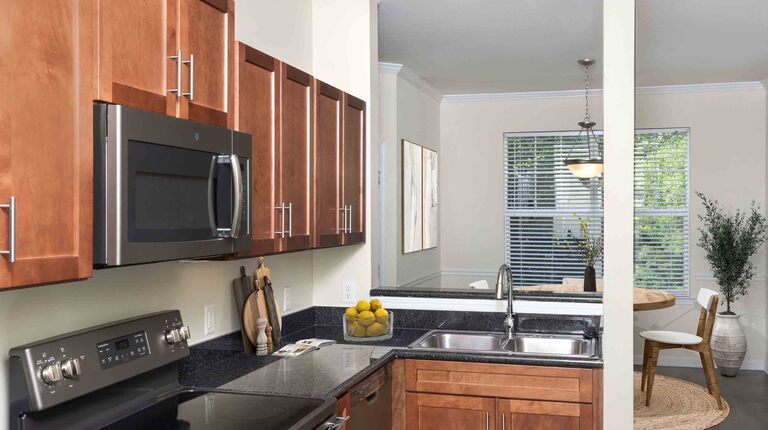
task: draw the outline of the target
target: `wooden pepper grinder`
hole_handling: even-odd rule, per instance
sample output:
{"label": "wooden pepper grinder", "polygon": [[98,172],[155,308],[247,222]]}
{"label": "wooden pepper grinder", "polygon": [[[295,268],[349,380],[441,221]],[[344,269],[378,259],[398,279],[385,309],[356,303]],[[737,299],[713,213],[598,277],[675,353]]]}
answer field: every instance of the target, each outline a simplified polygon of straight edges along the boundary
{"label": "wooden pepper grinder", "polygon": [[262,317],[258,319],[257,324],[258,331],[256,349],[256,356],[264,356],[268,354],[267,345],[267,341],[268,339],[265,331],[267,324],[267,319]]}

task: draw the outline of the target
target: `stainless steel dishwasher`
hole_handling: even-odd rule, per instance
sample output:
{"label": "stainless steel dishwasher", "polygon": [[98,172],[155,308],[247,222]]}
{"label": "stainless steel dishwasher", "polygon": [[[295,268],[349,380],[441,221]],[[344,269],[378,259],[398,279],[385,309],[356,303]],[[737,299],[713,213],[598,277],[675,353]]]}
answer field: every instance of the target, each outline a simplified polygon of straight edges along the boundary
{"label": "stainless steel dishwasher", "polygon": [[349,391],[350,397],[350,418],[345,428],[353,430],[392,430],[392,390],[391,385],[392,365],[391,363],[377,371],[355,386]]}

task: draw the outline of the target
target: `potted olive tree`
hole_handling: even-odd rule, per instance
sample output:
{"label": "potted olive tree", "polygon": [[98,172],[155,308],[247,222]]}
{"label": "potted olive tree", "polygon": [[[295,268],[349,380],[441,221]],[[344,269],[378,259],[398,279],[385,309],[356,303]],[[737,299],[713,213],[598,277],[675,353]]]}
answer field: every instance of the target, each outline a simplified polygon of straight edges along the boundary
{"label": "potted olive tree", "polygon": [[713,331],[711,345],[714,360],[723,376],[735,376],[742,364],[747,348],[746,338],[739,322],[739,315],[732,311],[731,306],[739,297],[746,295],[755,271],[751,258],[765,241],[766,227],[766,219],[753,200],[749,212],[736,211],[733,215],[726,215],[716,200],[712,200],[697,191],[697,196],[701,199],[705,209],[705,214],[698,217],[702,224],[699,228],[700,234],[698,244],[704,251],[720,289],[722,299],[726,305],[726,310],[717,314]]}

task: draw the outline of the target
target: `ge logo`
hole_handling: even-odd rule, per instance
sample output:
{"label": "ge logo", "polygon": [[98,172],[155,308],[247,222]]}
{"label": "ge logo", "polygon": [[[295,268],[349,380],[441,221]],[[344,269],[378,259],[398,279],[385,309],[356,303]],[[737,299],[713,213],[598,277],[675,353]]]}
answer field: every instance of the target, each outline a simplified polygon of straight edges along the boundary
{"label": "ge logo", "polygon": [[199,141],[199,132],[195,132],[194,135],[194,139],[195,141]]}

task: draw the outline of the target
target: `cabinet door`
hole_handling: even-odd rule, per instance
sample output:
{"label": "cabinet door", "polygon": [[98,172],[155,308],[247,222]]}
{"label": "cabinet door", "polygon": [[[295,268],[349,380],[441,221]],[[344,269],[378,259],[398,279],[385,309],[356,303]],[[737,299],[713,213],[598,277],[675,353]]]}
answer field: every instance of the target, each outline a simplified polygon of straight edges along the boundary
{"label": "cabinet door", "polygon": [[[495,400],[491,398],[413,393],[406,393],[406,429],[411,430],[431,430],[435,429],[448,430],[490,430],[496,428]],[[520,428],[528,430],[525,426]]]}
{"label": "cabinet door", "polygon": [[278,215],[286,221],[280,223],[285,234],[281,247],[281,251],[293,251],[311,248],[311,236],[310,179],[313,174],[310,159],[310,152],[312,144],[312,115],[313,83],[310,75],[289,65],[281,64],[280,107],[280,136],[279,143],[281,152],[279,170],[280,203],[285,205],[285,209],[279,210]]}
{"label": "cabinet door", "polygon": [[499,423],[498,428],[502,430],[524,429],[529,430],[591,430],[593,425],[592,420],[592,404],[587,404],[552,402],[502,399],[497,400],[497,419]]}
{"label": "cabinet door", "polygon": [[180,0],[180,28],[179,37],[183,60],[182,76],[184,95],[180,104],[180,116],[191,120],[223,127],[230,125],[228,114],[231,110],[229,104],[232,97],[228,97],[234,80],[230,75],[234,67],[234,4],[232,0]]}
{"label": "cabinet door", "polygon": [[178,96],[168,91],[177,85],[174,61],[168,57],[175,55],[176,45],[175,17],[176,9],[175,0],[98,0],[97,37],[98,60],[97,71],[98,82],[96,99],[117,104],[121,104],[140,109],[164,114],[175,115]]}
{"label": "cabinet door", "polygon": [[348,212],[347,231],[344,235],[344,244],[365,243],[365,132],[366,115],[365,102],[350,95],[345,95],[343,118],[343,200]]}
{"label": "cabinet door", "polygon": [[250,252],[238,254],[238,257],[269,254],[279,252],[280,241],[275,232],[279,227],[275,209],[276,199],[276,168],[279,164],[279,156],[276,143],[277,112],[278,104],[279,64],[276,59],[243,44],[238,44],[236,77],[237,87],[235,94],[235,107],[234,129],[251,134],[252,154],[251,190],[252,212],[252,247]]}
{"label": "cabinet door", "polygon": [[341,91],[329,85],[315,80],[315,136],[312,154],[312,162],[314,166],[314,203],[313,207],[314,215],[313,244],[315,248],[338,246],[342,244],[342,232],[347,226],[346,210],[342,207],[340,181],[341,166],[340,161],[342,130],[342,108],[343,96]]}
{"label": "cabinet door", "polygon": [[[92,128],[93,74],[85,71],[94,70],[95,11],[93,2],[70,0],[52,0],[43,2],[4,2],[3,12],[0,16],[0,28],[7,29],[0,39],[0,128],[0,203],[8,204],[11,197],[15,198],[15,261],[11,264],[7,255],[0,257],[0,287],[20,286],[71,280],[90,276],[92,267],[92,172],[93,136]],[[0,249],[8,250],[10,246],[10,207],[0,211]]]}

